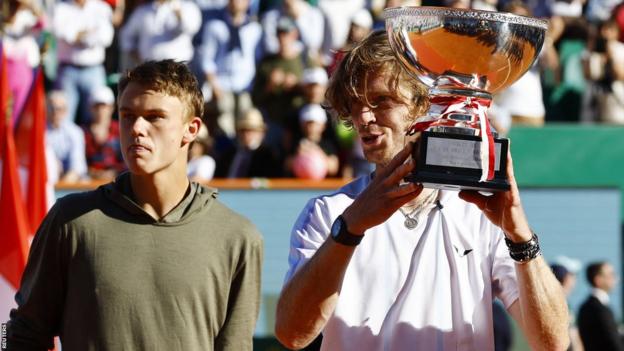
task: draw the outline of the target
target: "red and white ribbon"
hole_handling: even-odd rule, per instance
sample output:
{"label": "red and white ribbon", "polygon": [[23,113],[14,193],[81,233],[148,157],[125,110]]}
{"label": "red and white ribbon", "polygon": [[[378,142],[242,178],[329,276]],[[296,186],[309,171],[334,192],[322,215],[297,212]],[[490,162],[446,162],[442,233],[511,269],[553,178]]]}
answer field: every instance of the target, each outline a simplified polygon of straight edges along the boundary
{"label": "red and white ribbon", "polygon": [[494,142],[486,112],[490,104],[491,100],[482,98],[455,96],[433,96],[430,100],[431,104],[446,106],[441,113],[439,118],[421,121],[416,123],[409,129],[408,134],[412,134],[418,131],[423,131],[432,126],[455,126],[460,123],[466,122],[450,119],[449,115],[453,113],[465,113],[478,116],[478,126],[475,121],[466,123],[471,127],[480,129],[481,142],[480,149],[482,176],[481,174],[480,183],[494,178],[495,155]]}

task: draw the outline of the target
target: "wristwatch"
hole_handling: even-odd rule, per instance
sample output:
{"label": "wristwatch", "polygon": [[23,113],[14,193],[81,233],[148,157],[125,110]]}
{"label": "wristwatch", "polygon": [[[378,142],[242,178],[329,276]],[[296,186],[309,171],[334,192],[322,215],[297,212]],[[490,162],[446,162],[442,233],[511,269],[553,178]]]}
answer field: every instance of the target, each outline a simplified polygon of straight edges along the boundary
{"label": "wristwatch", "polygon": [[330,233],[331,238],[336,242],[348,246],[357,246],[361,241],[365,235],[357,235],[353,234],[348,231],[346,223],[342,215],[339,215],[332,225]]}

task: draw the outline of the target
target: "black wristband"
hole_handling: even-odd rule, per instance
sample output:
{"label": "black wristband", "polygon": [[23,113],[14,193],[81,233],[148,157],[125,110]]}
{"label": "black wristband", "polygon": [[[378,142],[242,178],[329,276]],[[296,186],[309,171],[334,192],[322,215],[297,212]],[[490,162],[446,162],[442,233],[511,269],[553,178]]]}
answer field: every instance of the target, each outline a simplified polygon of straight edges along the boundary
{"label": "black wristband", "polygon": [[365,235],[357,235],[353,234],[348,231],[346,223],[342,215],[340,215],[333,223],[331,228],[330,237],[336,242],[348,246],[356,246],[360,243],[364,236]]}
{"label": "black wristband", "polygon": [[539,244],[538,236],[533,232],[532,238],[528,241],[523,243],[515,243],[513,242],[505,236],[505,242],[509,250],[510,255],[512,259],[518,262],[523,263],[527,262],[541,255],[541,250]]}

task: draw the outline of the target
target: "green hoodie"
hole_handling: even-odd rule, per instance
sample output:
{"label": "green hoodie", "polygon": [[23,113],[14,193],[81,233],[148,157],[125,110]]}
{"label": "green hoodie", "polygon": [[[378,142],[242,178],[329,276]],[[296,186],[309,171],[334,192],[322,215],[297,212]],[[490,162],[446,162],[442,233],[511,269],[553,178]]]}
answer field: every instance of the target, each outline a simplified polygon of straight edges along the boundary
{"label": "green hoodie", "polygon": [[114,182],[89,192],[69,195],[57,201],[40,227],[33,242],[29,258],[16,299],[19,307],[12,311],[8,331],[8,350],[46,350],[51,347],[53,335],[60,335],[63,351],[116,350],[251,350],[253,332],[259,309],[262,240],[254,225],[216,200],[217,191],[192,183],[183,201],[161,220],[154,220],[133,201],[128,174],[123,174]]}

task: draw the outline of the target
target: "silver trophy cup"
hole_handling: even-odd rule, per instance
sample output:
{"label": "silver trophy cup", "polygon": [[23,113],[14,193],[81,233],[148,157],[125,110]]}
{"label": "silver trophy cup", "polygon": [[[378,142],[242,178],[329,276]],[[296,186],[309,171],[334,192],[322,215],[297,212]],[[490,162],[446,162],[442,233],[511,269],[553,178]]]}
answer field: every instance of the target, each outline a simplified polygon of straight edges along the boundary
{"label": "silver trophy cup", "polygon": [[486,113],[492,99],[492,94],[504,89],[520,78],[534,63],[542,46],[547,28],[547,21],[505,13],[434,7],[402,7],[385,9],[386,27],[391,45],[398,59],[413,76],[428,87],[430,107],[424,116],[418,116],[409,133],[421,132],[421,138],[414,151],[414,157],[418,163],[410,180],[434,188],[497,191],[509,189],[506,171],[508,139],[498,138],[496,132],[491,130]]}

